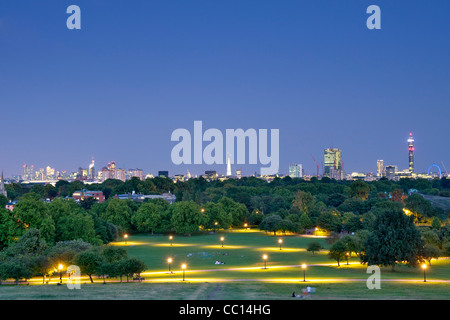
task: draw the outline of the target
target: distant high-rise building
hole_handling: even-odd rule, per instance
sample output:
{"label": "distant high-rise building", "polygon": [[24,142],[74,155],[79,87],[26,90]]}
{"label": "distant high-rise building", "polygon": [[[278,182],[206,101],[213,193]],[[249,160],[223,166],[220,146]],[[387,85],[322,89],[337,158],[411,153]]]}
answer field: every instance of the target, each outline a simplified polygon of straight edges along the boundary
{"label": "distant high-rise building", "polygon": [[385,167],[385,172],[386,178],[390,180],[394,180],[397,172],[398,171],[397,166],[393,165],[389,165]]}
{"label": "distant high-rise building", "polygon": [[114,161],[109,163],[108,164],[107,166],[102,168],[101,178],[102,182],[108,179],[117,179],[125,182],[126,180],[126,170],[117,168],[115,163]]}
{"label": "distant high-rise building", "polygon": [[237,179],[241,179],[242,177],[242,169],[240,168],[241,169],[237,169],[236,172],[236,177]]}
{"label": "distant high-rise building", "polygon": [[205,174],[203,176],[205,179],[214,180],[218,178],[218,175],[216,171],[212,170],[205,171]]}
{"label": "distant high-rise building", "polygon": [[51,180],[55,179],[56,176],[55,175],[56,171],[55,168],[51,168],[50,166],[47,166],[45,170],[45,179],[47,180]]}
{"label": "distant high-rise building", "polygon": [[23,166],[23,180],[30,181],[34,179],[34,165],[27,166],[29,165],[25,164]]}
{"label": "distant high-rise building", "polygon": [[289,169],[289,176],[292,178],[301,178],[303,177],[302,168],[302,164],[290,164]]}
{"label": "distant high-rise building", "polygon": [[158,171],[158,176],[161,177],[163,176],[168,178],[169,176],[169,172],[167,171]]}
{"label": "distant high-rise building", "polygon": [[227,167],[226,176],[228,177],[232,175],[231,170],[231,161],[230,157],[227,157]]}
{"label": "distant high-rise building", "polygon": [[88,173],[88,177],[90,180],[94,180],[95,178],[95,162],[93,157],[92,156],[92,160],[89,166]]}
{"label": "distant high-rise building", "polygon": [[141,181],[144,180],[143,171],[142,169],[129,169],[127,175],[127,180],[132,178],[135,177],[139,178]]}
{"label": "distant high-rise building", "polygon": [[344,173],[342,165],[343,165],[342,158],[342,150],[335,148],[329,148],[324,150],[324,176],[334,179],[338,180],[342,180],[344,177]]}
{"label": "distant high-rise building", "polygon": [[377,160],[377,175],[378,177],[382,177],[385,176],[384,161],[382,160]]}
{"label": "distant high-rise building", "polygon": [[415,151],[414,144],[414,139],[411,132],[410,134],[409,132],[408,142],[409,160],[409,172],[413,173],[414,171],[414,149]]}

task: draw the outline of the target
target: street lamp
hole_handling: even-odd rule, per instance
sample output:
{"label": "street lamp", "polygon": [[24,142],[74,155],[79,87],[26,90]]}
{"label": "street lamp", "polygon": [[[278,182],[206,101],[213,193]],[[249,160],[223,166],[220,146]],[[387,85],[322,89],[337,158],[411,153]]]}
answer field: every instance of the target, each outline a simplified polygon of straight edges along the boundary
{"label": "street lamp", "polygon": [[173,241],[171,240],[173,240],[173,236],[171,234],[169,237],[171,247],[173,245]]}
{"label": "street lamp", "polygon": [[426,264],[422,264],[422,268],[424,272],[424,282],[426,282],[426,268],[427,268]]}
{"label": "street lamp", "polygon": [[171,268],[172,258],[168,258],[167,263],[168,261],[169,270],[169,274],[172,274]]}
{"label": "street lamp", "polygon": [[127,242],[128,234],[125,234],[124,236],[125,240],[125,244],[127,244]]}
{"label": "street lamp", "polygon": [[264,269],[267,269],[266,264],[268,258],[267,254],[265,254],[263,255],[264,265]]}
{"label": "street lamp", "polygon": [[307,268],[306,264],[302,264],[301,266],[303,270],[304,279],[303,282],[306,282],[306,266]]}
{"label": "street lamp", "polygon": [[349,254],[350,256],[349,252],[346,252],[346,254],[347,266],[349,263],[348,264]]}
{"label": "street lamp", "polygon": [[183,281],[185,281],[185,274],[186,264],[182,264],[182,267],[181,265],[183,272]]}
{"label": "street lamp", "polygon": [[278,241],[280,248],[280,250],[282,250],[282,246],[281,246],[283,242],[282,238],[281,240],[280,238]]}
{"label": "street lamp", "polygon": [[205,209],[203,208],[201,208],[201,212],[204,213],[205,211]]}
{"label": "street lamp", "polygon": [[248,224],[246,222],[244,225],[245,231],[247,228]]}
{"label": "street lamp", "polygon": [[214,234],[216,232],[216,228],[218,224],[218,222],[214,222]]}
{"label": "street lamp", "polygon": [[220,238],[222,246],[223,248],[224,237],[222,237]]}
{"label": "street lamp", "polygon": [[62,283],[62,273],[63,265],[61,264],[59,264],[58,268],[60,275],[60,283]]}

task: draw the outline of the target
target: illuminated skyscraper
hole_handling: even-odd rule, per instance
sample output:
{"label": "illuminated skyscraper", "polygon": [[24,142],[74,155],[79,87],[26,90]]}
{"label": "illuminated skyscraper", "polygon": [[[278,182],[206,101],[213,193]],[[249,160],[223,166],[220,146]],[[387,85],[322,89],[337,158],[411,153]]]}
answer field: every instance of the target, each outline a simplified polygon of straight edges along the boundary
{"label": "illuminated skyscraper", "polygon": [[302,170],[302,164],[290,164],[289,167],[289,176],[292,178],[301,178],[303,177]]}
{"label": "illuminated skyscraper", "polygon": [[228,177],[232,175],[231,168],[231,161],[230,157],[227,157],[227,167],[226,176],[228,176]]}
{"label": "illuminated skyscraper", "polygon": [[378,177],[382,177],[386,175],[385,174],[384,161],[382,160],[377,160],[377,175]]}
{"label": "illuminated skyscraper", "polygon": [[34,179],[34,165],[29,166],[25,164],[23,166],[23,180],[30,181]]}
{"label": "illuminated skyscraper", "polygon": [[334,179],[339,180],[343,180],[344,174],[342,164],[342,150],[335,148],[329,148],[324,150],[324,176]]}
{"label": "illuminated skyscraper", "polygon": [[414,172],[414,149],[415,151],[414,144],[414,139],[412,135],[412,133],[409,134],[408,142],[409,160],[409,170],[411,173]]}
{"label": "illuminated skyscraper", "polygon": [[95,164],[94,157],[92,157],[92,160],[89,166],[88,173],[88,178],[92,180],[96,179],[95,178]]}

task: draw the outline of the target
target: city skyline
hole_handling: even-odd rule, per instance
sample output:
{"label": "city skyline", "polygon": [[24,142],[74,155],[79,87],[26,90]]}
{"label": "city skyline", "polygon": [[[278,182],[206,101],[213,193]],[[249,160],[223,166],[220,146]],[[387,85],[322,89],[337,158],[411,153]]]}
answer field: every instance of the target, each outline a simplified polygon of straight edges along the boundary
{"label": "city skyline", "polygon": [[[158,176],[162,170],[168,171],[171,178],[179,175],[188,176],[200,176],[205,175],[207,171],[216,172],[219,176],[230,177],[259,175],[257,172],[247,172],[242,174],[242,165],[233,165],[234,170],[229,162],[230,157],[228,155],[226,164],[218,165],[186,165],[187,169],[186,172],[165,170],[164,168],[160,168],[152,172],[141,168],[117,166],[115,161],[109,161],[96,167],[94,157],[92,157],[88,165],[80,166],[75,170],[67,170],[61,169],[47,165],[41,168],[32,164],[24,164],[21,172],[10,175],[10,177],[19,176],[24,180],[46,180],[69,179],[76,179],[73,174],[78,173],[87,180],[96,181],[103,181],[109,178],[119,179],[125,181],[130,176],[139,176],[141,180],[147,176]],[[374,168],[367,170],[359,171],[345,171],[342,150],[338,148],[324,148],[322,161],[317,162],[312,154],[312,158],[317,166],[317,171],[306,172],[303,168],[303,163],[296,163],[290,162],[288,168],[280,168],[278,173],[282,176],[300,177],[307,176],[313,176],[328,177],[340,180],[351,174],[360,173],[368,174],[374,177],[381,177],[386,174],[385,167],[395,167],[397,172],[404,172],[424,174],[433,166],[437,166],[442,170],[442,174],[446,174],[447,170],[444,162],[431,164],[426,171],[415,171],[414,150],[415,152],[413,132],[410,132],[407,140],[408,164],[405,168],[393,163],[385,163],[384,159],[377,159]],[[115,172],[116,165],[120,175],[107,173],[107,176],[101,177],[99,173],[111,171],[111,166]],[[201,169],[192,172],[193,166]],[[26,168],[31,169],[29,174]],[[47,177],[40,179],[35,177]]]}
{"label": "city skyline", "polygon": [[[81,30],[68,30],[66,24],[68,3],[54,0],[43,3],[30,3],[25,7],[16,2],[0,3],[0,62],[2,70],[0,77],[0,105],[2,113],[2,131],[10,136],[2,142],[3,151],[0,155],[0,168],[8,176],[18,173],[25,162],[45,169],[46,165],[68,171],[87,166],[92,155],[101,166],[114,159],[122,168],[140,168],[155,175],[160,169],[175,174],[201,174],[206,170],[216,170],[225,175],[226,165],[174,165],[171,161],[171,132],[178,128],[191,128],[193,121],[200,120],[208,127],[224,130],[228,128],[263,128],[280,130],[280,172],[286,174],[291,163],[300,163],[307,174],[314,174],[316,167],[311,155],[321,164],[324,148],[341,149],[345,172],[377,172],[376,160],[383,159],[385,165],[397,165],[399,170],[408,168],[407,135],[413,131],[415,140],[415,172],[425,172],[433,164],[450,166],[449,130],[444,121],[450,116],[449,103],[450,45],[441,38],[450,28],[450,23],[445,14],[450,8],[449,1],[438,0],[427,6],[412,2],[407,5],[379,0],[383,21],[381,30],[368,30],[366,25],[368,1],[325,1],[320,5],[310,1],[288,1],[280,5],[272,1],[212,3],[201,1],[193,3],[174,1],[169,3],[117,2],[112,5],[100,2],[79,1],[83,21]],[[243,176],[259,172],[259,166],[233,165],[233,171],[242,167]]]}

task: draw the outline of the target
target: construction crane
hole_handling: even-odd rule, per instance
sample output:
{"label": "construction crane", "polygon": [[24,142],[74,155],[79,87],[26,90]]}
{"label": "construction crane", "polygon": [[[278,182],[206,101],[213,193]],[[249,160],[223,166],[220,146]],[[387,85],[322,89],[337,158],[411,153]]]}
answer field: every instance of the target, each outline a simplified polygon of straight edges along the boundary
{"label": "construction crane", "polygon": [[311,155],[313,160],[317,167],[317,178],[319,178],[319,165],[316,161],[313,155]]}

